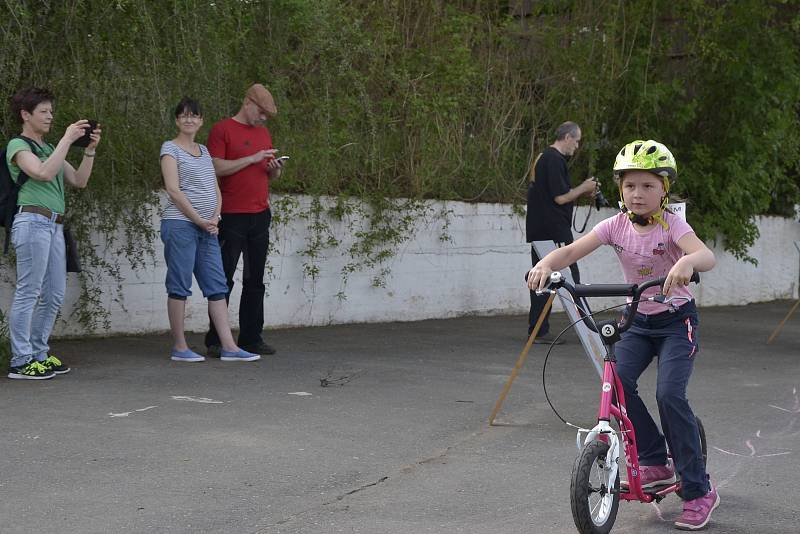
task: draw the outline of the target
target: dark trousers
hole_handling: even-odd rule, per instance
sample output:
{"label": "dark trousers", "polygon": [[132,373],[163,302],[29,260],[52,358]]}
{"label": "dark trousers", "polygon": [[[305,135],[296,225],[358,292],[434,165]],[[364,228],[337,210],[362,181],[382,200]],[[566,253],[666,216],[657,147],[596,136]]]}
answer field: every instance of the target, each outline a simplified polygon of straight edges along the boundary
{"label": "dark trousers", "polygon": [[[249,346],[263,342],[262,333],[264,322],[264,298],[265,292],[264,275],[269,243],[269,228],[271,221],[271,211],[268,209],[260,213],[225,214],[220,222],[219,237],[223,266],[227,282],[228,292],[225,299],[228,301],[234,285],[234,275],[241,255],[243,258],[243,276],[239,312],[240,331],[237,342],[239,346]],[[205,346],[219,345],[220,341],[214,325],[210,323],[210,328],[205,337]]]}
{"label": "dark trousers", "polygon": [[[667,445],[671,452],[676,470],[681,475],[682,499],[689,500],[705,495],[710,490],[703,460],[699,432],[695,417],[687,399],[686,390],[698,349],[697,332],[698,318],[694,302],[689,302],[673,313],[666,312],[650,316],[637,313],[633,325],[616,345],[617,371],[624,389],[628,416],[634,425],[640,465],[665,465],[667,460]],[[658,359],[656,396],[663,436],[638,393],[637,380],[655,357]]]}
{"label": "dark trousers", "polygon": [[[529,321],[528,336],[532,332],[535,325],[544,308],[549,296],[548,294],[536,295],[535,291],[530,291],[530,299],[531,305],[529,315]],[[549,320],[550,312],[549,310],[542,324],[538,334],[539,338],[549,333]],[[570,269],[575,285],[580,283],[580,275],[577,264],[571,264]],[[535,266],[540,260],[532,244],[531,245],[531,252],[532,266]],[[555,244],[559,247],[571,244],[572,240],[568,242]]]}

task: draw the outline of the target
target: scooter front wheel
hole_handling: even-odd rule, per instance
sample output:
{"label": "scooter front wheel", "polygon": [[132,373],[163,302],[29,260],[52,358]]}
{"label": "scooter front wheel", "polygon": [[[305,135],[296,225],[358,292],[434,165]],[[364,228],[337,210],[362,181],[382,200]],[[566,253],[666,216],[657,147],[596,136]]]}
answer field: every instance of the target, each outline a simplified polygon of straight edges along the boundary
{"label": "scooter front wheel", "polygon": [[570,489],[571,506],[573,518],[578,531],[582,534],[608,534],[611,530],[615,521],[618,509],[620,496],[619,492],[620,478],[618,470],[613,480],[611,478],[612,467],[606,458],[610,445],[601,441],[595,440],[586,444],[581,450],[574,464]]}

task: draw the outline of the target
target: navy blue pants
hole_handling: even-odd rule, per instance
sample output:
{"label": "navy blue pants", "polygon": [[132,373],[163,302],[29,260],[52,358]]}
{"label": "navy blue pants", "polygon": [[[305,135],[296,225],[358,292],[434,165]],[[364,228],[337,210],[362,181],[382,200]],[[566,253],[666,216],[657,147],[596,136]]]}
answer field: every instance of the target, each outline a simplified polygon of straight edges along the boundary
{"label": "navy blue pants", "polygon": [[[269,242],[269,230],[272,216],[270,208],[258,213],[246,213],[224,214],[219,225],[219,240],[223,267],[228,289],[226,300],[229,300],[230,294],[234,286],[234,277],[240,257],[243,257],[242,289],[239,310],[239,332],[237,344],[242,347],[257,345],[263,342],[262,332],[264,323],[264,307],[265,287],[264,278]],[[220,340],[214,326],[211,322],[205,338],[205,346],[220,345]]]}
{"label": "navy blue pants", "polygon": [[[632,326],[616,345],[617,371],[623,386],[628,414],[635,428],[640,465],[665,465],[667,460],[667,445],[672,456],[676,470],[681,476],[682,496],[686,501],[705,495],[710,489],[703,459],[698,426],[686,394],[688,383],[699,347],[697,339],[698,316],[694,302],[689,302],[674,312],[666,312],[649,316],[637,313]],[[658,360],[656,398],[661,422],[662,434],[639,396],[637,380],[656,356]]]}

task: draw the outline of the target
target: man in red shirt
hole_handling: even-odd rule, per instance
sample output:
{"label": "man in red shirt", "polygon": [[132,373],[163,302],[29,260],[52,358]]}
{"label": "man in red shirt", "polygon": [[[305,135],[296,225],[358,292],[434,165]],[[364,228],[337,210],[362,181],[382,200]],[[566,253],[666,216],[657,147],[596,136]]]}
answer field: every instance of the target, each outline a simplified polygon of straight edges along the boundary
{"label": "man in red shirt", "polygon": [[[234,285],[233,278],[240,256],[243,256],[244,265],[239,315],[240,331],[237,344],[246,351],[264,355],[275,354],[275,349],[263,341],[265,283],[264,274],[269,243],[269,228],[271,220],[269,201],[269,181],[280,176],[282,163],[276,158],[270,133],[264,122],[278,113],[271,94],[262,84],[254,84],[247,91],[241,107],[233,117],[217,122],[211,129],[207,144],[218,179],[222,198],[222,205],[219,235],[223,264],[228,286],[228,299]],[[212,324],[204,339],[210,355],[219,355],[220,340]]]}

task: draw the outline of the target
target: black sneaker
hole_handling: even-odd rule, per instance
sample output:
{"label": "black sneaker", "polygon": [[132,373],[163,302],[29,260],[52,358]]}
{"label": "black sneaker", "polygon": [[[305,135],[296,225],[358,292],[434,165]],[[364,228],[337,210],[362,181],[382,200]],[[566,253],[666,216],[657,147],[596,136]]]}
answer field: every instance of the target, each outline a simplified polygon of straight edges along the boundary
{"label": "black sneaker", "polygon": [[34,360],[22,366],[14,367],[10,367],[7,377],[11,379],[38,380],[52,379],[56,375],[52,370],[48,369],[41,363]]}
{"label": "black sneaker", "polygon": [[47,359],[39,363],[47,369],[53,371],[54,374],[59,375],[65,374],[70,372],[71,368],[66,365],[58,358],[52,355],[48,355]]}
{"label": "black sneaker", "polygon": [[245,350],[245,351],[261,355],[272,355],[276,353],[276,349],[262,341],[255,344],[249,345],[241,345],[240,348]]}

